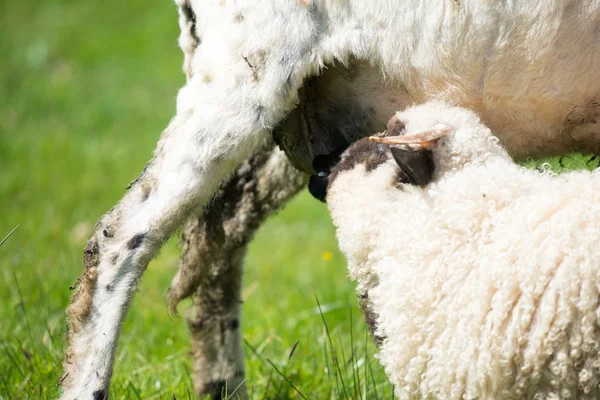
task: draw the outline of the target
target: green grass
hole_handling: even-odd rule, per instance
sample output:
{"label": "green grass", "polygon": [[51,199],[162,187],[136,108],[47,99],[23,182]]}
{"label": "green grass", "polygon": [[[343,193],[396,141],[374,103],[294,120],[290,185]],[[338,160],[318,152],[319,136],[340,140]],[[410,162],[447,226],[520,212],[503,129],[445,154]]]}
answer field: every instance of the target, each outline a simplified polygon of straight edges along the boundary
{"label": "green grass", "polygon": [[[128,182],[137,176],[149,158],[160,133],[174,113],[176,90],[183,84],[182,59],[176,40],[178,31],[175,6],[168,0],[149,3],[141,0],[90,2],[65,0],[9,1],[0,4],[0,242],[16,225],[20,226],[0,247],[0,399],[55,398],[65,343],[65,310],[70,294],[69,288],[81,272],[82,249],[96,220],[120,199]],[[261,229],[249,252],[244,279],[243,337],[245,344],[248,389],[252,398],[301,398],[296,389],[308,398],[358,398],[365,390],[368,398],[391,398],[391,389],[373,356],[374,349],[360,316],[342,255],[337,250],[332,227],[325,208],[304,193]],[[188,398],[192,392],[187,328],[183,319],[168,316],[163,296],[177,267],[180,248],[177,238],[171,240],[149,267],[122,331],[110,398]],[[324,261],[326,251],[334,253],[330,261]],[[188,302],[179,308],[183,314],[189,306]]]}

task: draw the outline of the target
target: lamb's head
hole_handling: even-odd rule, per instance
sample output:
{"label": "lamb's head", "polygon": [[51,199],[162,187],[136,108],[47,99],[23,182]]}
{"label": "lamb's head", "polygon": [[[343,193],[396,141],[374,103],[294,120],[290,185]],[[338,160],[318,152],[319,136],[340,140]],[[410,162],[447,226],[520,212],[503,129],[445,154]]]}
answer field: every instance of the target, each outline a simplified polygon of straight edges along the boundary
{"label": "lamb's head", "polygon": [[[442,174],[448,171],[460,169],[468,165],[484,163],[493,158],[510,159],[509,155],[489,129],[482,123],[477,115],[468,109],[452,106],[436,101],[432,101],[397,113],[392,119],[404,126],[404,131],[400,133],[401,137],[390,139],[388,133],[381,142],[407,149],[421,150],[431,150],[435,167],[436,175]],[[419,143],[424,144],[421,149],[419,147]]]}
{"label": "lamb's head", "polygon": [[[363,186],[363,177],[376,170],[385,170],[383,187],[388,186],[388,182],[393,185],[408,184],[423,186],[431,181],[433,174],[433,160],[431,150],[417,151],[410,149],[406,149],[374,141],[369,138],[364,138],[355,142],[343,152],[339,151],[326,155],[317,156],[313,162],[313,168],[319,173],[311,177],[309,184],[309,192],[318,199],[324,202],[328,191],[338,177],[344,175],[344,181],[349,179],[354,182],[349,185]],[[389,122],[385,133],[386,137],[397,137],[404,132],[404,126],[395,116]],[[352,178],[348,176],[347,172],[352,172]],[[377,184],[372,180],[370,184]],[[384,139],[383,135],[380,139]]]}
{"label": "lamb's head", "polygon": [[[510,159],[507,153],[488,129],[473,112],[463,108],[450,106],[440,102],[430,102],[397,113],[388,123],[387,129],[383,134],[357,141],[340,155],[339,152],[315,158],[314,167],[318,174],[310,179],[309,190],[313,195],[324,202],[328,189],[339,176],[349,171],[360,170],[360,173],[353,172],[354,179],[361,179],[368,174],[384,165],[388,175],[388,186],[406,184],[425,186],[438,176],[460,170],[466,166],[484,163],[493,158]],[[364,180],[354,182],[357,186],[364,184]]]}

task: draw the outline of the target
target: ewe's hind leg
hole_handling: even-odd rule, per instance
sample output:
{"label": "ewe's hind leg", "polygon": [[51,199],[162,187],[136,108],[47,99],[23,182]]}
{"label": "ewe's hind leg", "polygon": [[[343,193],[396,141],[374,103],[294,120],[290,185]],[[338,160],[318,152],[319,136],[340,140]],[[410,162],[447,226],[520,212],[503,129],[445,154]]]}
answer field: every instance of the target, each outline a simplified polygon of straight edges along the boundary
{"label": "ewe's hind leg", "polygon": [[[264,139],[267,133],[296,103],[298,87],[309,70],[310,60],[321,55],[310,52],[318,38],[305,10],[300,4],[291,4],[284,14],[296,23],[279,25],[273,18],[277,13],[270,8],[272,3],[267,1],[255,10],[261,10],[243,18],[254,26],[276,24],[269,29],[260,30],[260,35],[232,26],[230,10],[215,3],[210,23],[211,34],[205,38],[194,57],[198,69],[188,83],[179,93],[177,113],[159,142],[153,160],[120,203],[100,220],[86,249],[86,271],[68,312],[72,331],[69,335],[69,347],[63,384],[65,399],[99,399],[107,397],[115,351],[122,323],[140,278],[148,263],[169,236],[195,208],[204,207],[213,196],[221,181],[250,156]],[[241,55],[252,61],[251,67]]]}
{"label": "ewe's hind leg", "polygon": [[237,387],[236,396],[245,397],[244,378],[244,363],[240,329],[241,293],[243,262],[247,244],[265,219],[280,208],[306,184],[307,176],[292,167],[285,155],[269,141],[250,161],[244,163],[230,181],[223,185],[215,200],[199,217],[191,219],[185,226],[183,237],[185,247],[180,270],[174,279],[169,292],[169,303],[173,310],[181,299],[194,294],[194,313],[188,319],[191,334],[194,359],[194,384],[196,393],[211,394],[218,399],[225,391],[230,395]]}

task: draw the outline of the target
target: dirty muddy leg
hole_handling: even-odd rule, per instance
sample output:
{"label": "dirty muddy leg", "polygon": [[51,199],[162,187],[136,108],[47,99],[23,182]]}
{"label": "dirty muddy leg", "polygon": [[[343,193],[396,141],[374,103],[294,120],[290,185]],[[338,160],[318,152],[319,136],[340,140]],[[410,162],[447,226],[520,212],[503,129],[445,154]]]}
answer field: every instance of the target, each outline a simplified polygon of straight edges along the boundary
{"label": "dirty muddy leg", "polygon": [[[252,151],[257,140],[265,136],[258,126],[250,123],[251,131],[239,125],[237,132],[244,133],[237,142],[229,143],[230,148],[216,137],[211,141],[183,141],[177,145],[180,134],[202,125],[201,121],[193,120],[193,127],[188,127],[190,119],[182,120],[178,115],[171,124],[151,163],[119,204],[99,221],[85,251],[85,271],[68,311],[68,320],[70,324],[69,345],[65,367],[66,373],[62,382],[64,399],[101,399],[107,396],[115,351],[122,324],[142,274],[149,262],[164,242],[193,210],[206,204],[213,195],[220,181],[235,166],[235,161],[247,158],[246,151]],[[205,135],[210,136],[212,132],[205,128]],[[200,158],[197,152],[205,153]]]}
{"label": "dirty muddy leg", "polygon": [[215,67],[232,75],[219,75],[208,84],[203,77],[192,79],[180,92],[178,99],[178,112],[161,138],[153,159],[144,172],[117,206],[104,216],[98,224],[86,249],[86,271],[68,311],[68,318],[72,331],[69,335],[69,348],[67,352],[66,371],[63,381],[63,399],[101,399],[107,396],[117,342],[122,324],[142,274],[149,262],[170,234],[181,225],[194,209],[204,207],[214,195],[221,182],[252,154],[268,134],[268,128],[273,126],[295,105],[298,84],[303,80],[292,74],[303,61],[292,56],[290,68],[281,72],[282,65],[276,62],[264,64],[264,77],[256,82],[251,72],[235,70],[239,51],[231,51],[237,59]]}
{"label": "dirty muddy leg", "polygon": [[[68,311],[68,320],[71,328],[65,368],[66,373],[62,382],[64,399],[102,399],[107,397],[114,356],[121,327],[143,271],[163,243],[182,222],[194,207],[205,205],[212,196],[218,183],[227,173],[227,167],[234,164],[226,150],[217,147],[198,149],[198,142],[184,140],[178,145],[178,140],[185,139],[185,134],[196,127],[202,130],[200,122],[193,120],[193,126],[189,126],[190,119],[183,120],[178,115],[167,129],[167,136],[159,146],[154,159],[119,204],[103,217],[96,226],[93,235],[85,249],[84,264],[86,269]],[[241,159],[248,156],[242,150],[252,149],[255,133],[246,131],[241,143],[232,143],[231,156]],[[197,157],[196,151],[203,151],[207,157]],[[204,160],[196,165],[195,160]]]}
{"label": "dirty muddy leg", "polygon": [[240,167],[231,179],[222,186],[216,198],[209,207],[197,217],[189,220],[183,232],[184,251],[180,269],[173,281],[169,293],[169,305],[173,311],[181,299],[193,295],[193,315],[187,316],[192,338],[192,349],[194,358],[193,379],[196,393],[220,398],[226,392],[229,396],[235,391],[235,397],[244,398],[246,394],[244,384],[244,362],[240,328],[241,294],[243,263],[247,245],[255,232],[266,219],[280,208],[306,184],[307,175],[291,166],[286,156],[269,139],[254,156]]}

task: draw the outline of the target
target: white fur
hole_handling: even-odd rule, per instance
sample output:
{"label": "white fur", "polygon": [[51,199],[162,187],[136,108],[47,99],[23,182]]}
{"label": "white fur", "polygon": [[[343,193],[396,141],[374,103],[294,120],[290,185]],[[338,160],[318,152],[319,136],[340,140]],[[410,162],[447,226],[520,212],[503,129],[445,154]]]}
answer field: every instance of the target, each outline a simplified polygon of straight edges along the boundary
{"label": "white fur", "polygon": [[[526,1],[440,0],[374,1],[358,0],[190,0],[196,17],[195,32],[201,42],[196,44],[188,31],[194,25],[180,13],[182,32],[180,43],[186,54],[185,67],[189,78],[177,97],[177,113],[159,141],[154,158],[145,173],[114,210],[108,213],[94,234],[99,246],[98,280],[91,301],[91,313],[83,318],[83,326],[71,338],[73,353],[63,395],[65,399],[100,397],[107,394],[120,327],[144,269],[167,237],[179,227],[192,210],[207,205],[220,183],[255,150],[258,143],[298,103],[298,90],[306,77],[318,74],[324,66],[336,63],[349,64],[358,59],[369,63],[382,74],[382,88],[398,91],[399,103],[418,102],[441,97],[475,109],[515,155],[532,155],[544,146],[548,151],[565,152],[573,149],[598,147],[599,125],[595,122],[599,111],[595,101],[600,91],[600,1],[530,0]],[[134,249],[127,248],[128,240],[140,233],[146,235],[142,245]],[[110,223],[114,231],[113,237],[102,237],[103,224]],[[119,257],[114,265],[110,261],[115,254]],[[187,2],[176,0],[181,7]]]}
{"label": "white fur", "polygon": [[515,164],[491,133],[472,112],[433,102],[397,114],[409,134],[443,122],[455,130],[434,152],[435,172],[434,181],[423,189],[408,185],[398,188],[392,184],[398,168],[392,158],[368,174],[361,165],[339,175],[331,185],[326,199],[336,227],[340,248],[346,254],[351,275],[359,283],[359,290],[367,290],[377,319],[377,336],[385,337],[378,357],[401,399],[596,399],[600,394],[600,179],[597,172],[572,172],[557,176],[526,169]]}

